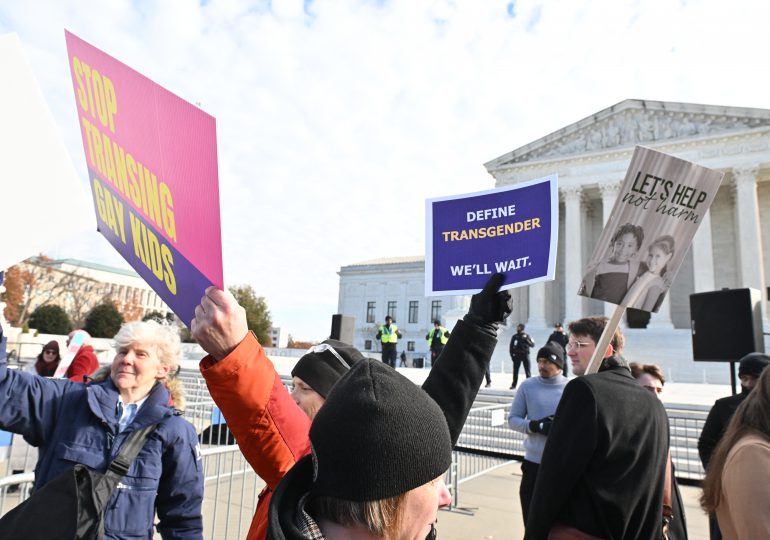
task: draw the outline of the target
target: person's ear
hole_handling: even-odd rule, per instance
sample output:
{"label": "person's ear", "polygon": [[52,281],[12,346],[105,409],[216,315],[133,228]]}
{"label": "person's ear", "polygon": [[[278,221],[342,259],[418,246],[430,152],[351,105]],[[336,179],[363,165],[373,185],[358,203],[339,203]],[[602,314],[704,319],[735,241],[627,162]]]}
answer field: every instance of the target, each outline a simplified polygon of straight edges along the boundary
{"label": "person's ear", "polygon": [[158,367],[158,369],[156,375],[156,379],[161,380],[167,378],[168,375],[171,369],[167,364],[161,363]]}
{"label": "person's ear", "polygon": [[614,355],[614,348],[611,343],[607,346],[607,348],[603,357],[604,358],[608,358]]}

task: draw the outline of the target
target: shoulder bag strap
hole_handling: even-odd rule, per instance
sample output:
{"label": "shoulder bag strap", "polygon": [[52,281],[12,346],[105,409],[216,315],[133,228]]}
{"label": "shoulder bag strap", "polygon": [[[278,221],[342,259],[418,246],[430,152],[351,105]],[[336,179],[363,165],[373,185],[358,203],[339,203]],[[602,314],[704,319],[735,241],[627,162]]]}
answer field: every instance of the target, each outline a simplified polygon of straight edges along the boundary
{"label": "shoulder bag strap", "polygon": [[157,423],[132,432],[122,446],[118,454],[109,465],[105,475],[110,475],[120,479],[127,473],[131,465],[138,454],[143,447],[147,439],[153,431],[158,427]]}

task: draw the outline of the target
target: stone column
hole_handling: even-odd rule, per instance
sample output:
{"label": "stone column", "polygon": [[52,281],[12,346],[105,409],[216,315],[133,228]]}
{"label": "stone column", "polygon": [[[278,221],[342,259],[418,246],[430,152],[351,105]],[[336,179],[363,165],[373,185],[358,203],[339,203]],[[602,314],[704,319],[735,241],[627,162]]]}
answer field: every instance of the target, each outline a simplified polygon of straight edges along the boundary
{"label": "stone column", "polygon": [[[604,182],[599,184],[599,189],[601,194],[602,204],[602,223],[604,227],[608,222],[620,188],[620,183],[616,182]],[[608,303],[604,303],[604,313],[606,317],[611,317],[615,310],[615,305]]]}
{"label": "stone column", "polygon": [[583,266],[582,262],[581,205],[582,186],[567,186],[560,189],[565,205],[565,276],[564,280],[565,286],[565,321],[570,321],[578,319],[582,316],[582,297],[577,295],[582,276]]}
{"label": "stone column", "polygon": [[757,180],[758,166],[733,168],[734,186],[735,216],[737,245],[739,253],[740,287],[749,287],[757,289],[761,292],[762,302],[763,324],[767,327],[765,303],[766,297],[758,203],[757,186]]}
{"label": "stone column", "polygon": [[548,328],[548,323],[546,320],[545,289],[545,282],[539,282],[529,286],[529,314],[527,326],[533,328]]}
{"label": "stone column", "polygon": [[667,293],[657,313],[651,313],[651,317],[649,322],[647,328],[664,329],[673,329],[673,323],[671,317],[670,294]]}
{"label": "stone column", "polygon": [[715,280],[713,250],[710,210],[701,217],[701,222],[693,240],[692,246],[693,266],[693,277],[694,293],[713,291],[715,287]]}
{"label": "stone column", "polygon": [[[442,323],[447,329],[451,330],[455,325],[467,312],[470,305],[470,296],[454,296],[452,297],[443,297],[447,302],[448,309],[444,310],[442,314]],[[428,328],[432,328],[432,321],[430,321]]]}

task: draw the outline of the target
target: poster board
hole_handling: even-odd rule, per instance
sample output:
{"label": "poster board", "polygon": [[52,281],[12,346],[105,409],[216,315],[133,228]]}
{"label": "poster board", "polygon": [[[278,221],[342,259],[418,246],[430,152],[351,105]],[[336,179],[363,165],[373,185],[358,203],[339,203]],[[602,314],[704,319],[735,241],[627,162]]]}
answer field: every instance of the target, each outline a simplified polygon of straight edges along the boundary
{"label": "poster board", "polygon": [[467,194],[428,199],[426,203],[426,241],[425,296],[474,294],[481,289],[492,274],[500,272],[506,275],[501,290],[554,279],[558,230],[558,198],[557,175],[500,188]]}
{"label": "poster board", "polygon": [[185,101],[117,60],[65,30],[69,62],[98,229],[110,243],[177,315],[187,325],[194,317],[194,310],[209,285],[223,288],[222,260],[215,119],[194,105]]}
{"label": "poster board", "polygon": [[622,306],[653,312],[658,311],[683,261],[695,234],[717,193],[724,174],[676,157],[637,145],[609,219],[598,240],[597,245],[585,271],[578,294]]}

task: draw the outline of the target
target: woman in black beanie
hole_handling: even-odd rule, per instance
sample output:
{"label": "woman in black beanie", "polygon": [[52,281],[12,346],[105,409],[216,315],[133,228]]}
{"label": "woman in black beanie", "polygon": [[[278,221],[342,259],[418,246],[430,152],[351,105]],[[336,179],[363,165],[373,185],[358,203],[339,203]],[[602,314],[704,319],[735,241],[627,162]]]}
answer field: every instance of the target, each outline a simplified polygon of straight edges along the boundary
{"label": "woman in black beanie", "polygon": [[423,540],[433,534],[438,509],[451,501],[442,477],[451,463],[451,453],[479,388],[496,343],[497,326],[510,312],[510,294],[498,291],[504,276],[496,273],[479,294],[472,298],[470,311],[455,327],[447,344],[422,389],[388,366],[368,358],[359,362],[337,382],[313,422],[310,432],[312,454],[298,461],[278,485],[270,505],[267,539],[313,540],[352,537],[409,540]]}

